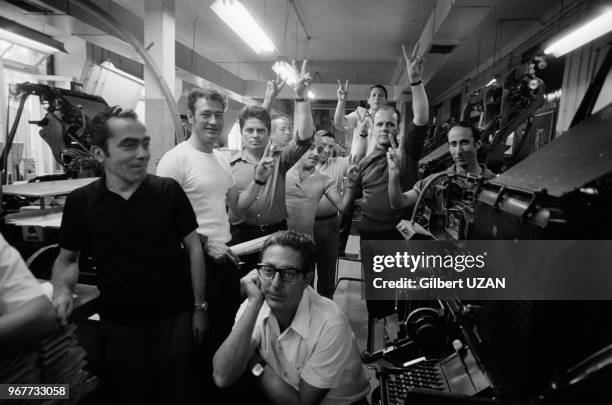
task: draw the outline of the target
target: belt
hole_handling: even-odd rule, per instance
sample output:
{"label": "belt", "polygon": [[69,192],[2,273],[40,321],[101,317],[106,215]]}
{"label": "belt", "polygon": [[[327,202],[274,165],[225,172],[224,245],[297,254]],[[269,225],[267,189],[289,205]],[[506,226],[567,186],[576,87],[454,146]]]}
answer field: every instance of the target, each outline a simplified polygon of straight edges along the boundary
{"label": "belt", "polygon": [[286,227],[286,220],[277,223],[271,224],[266,224],[254,225],[242,223],[242,224],[237,225],[238,228],[249,229],[256,229],[262,232],[266,232],[279,230],[287,228]]}
{"label": "belt", "polygon": [[316,216],[315,219],[317,221],[330,219],[334,218],[338,216],[338,213],[334,213],[332,214],[321,216]]}

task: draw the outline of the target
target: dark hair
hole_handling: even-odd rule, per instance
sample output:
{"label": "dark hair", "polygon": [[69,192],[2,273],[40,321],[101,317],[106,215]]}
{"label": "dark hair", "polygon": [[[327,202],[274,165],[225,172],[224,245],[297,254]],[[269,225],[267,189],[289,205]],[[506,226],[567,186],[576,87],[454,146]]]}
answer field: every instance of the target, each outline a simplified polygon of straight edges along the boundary
{"label": "dark hair", "polygon": [[216,90],[210,89],[194,88],[188,93],[187,100],[187,105],[192,114],[195,114],[195,106],[198,100],[202,98],[212,101],[216,101],[220,103],[224,112],[226,107],[225,103],[225,99],[223,95]]}
{"label": "dark hair", "polygon": [[451,129],[455,127],[468,128],[471,130],[473,136],[474,142],[475,143],[481,140],[481,136],[480,132],[471,122],[463,120],[461,121],[457,121],[454,125],[453,124],[449,130],[449,133]]}
{"label": "dark hair", "polygon": [[112,135],[108,127],[107,122],[112,118],[127,119],[138,120],[138,115],[132,110],[124,110],[119,106],[109,107],[95,115],[87,125],[87,131],[89,138],[90,145],[100,147],[108,155],[108,140]]}
{"label": "dark hair", "polygon": [[271,132],[271,121],[270,116],[267,110],[259,106],[246,106],[239,112],[239,122],[240,130],[242,131],[245,121],[251,118],[256,118],[264,123],[269,133]]}
{"label": "dark hair", "polygon": [[325,130],[320,130],[315,133],[315,137],[318,136],[323,137],[327,137],[331,138],[335,140],[335,136],[332,132]]}
{"label": "dark hair", "polygon": [[388,94],[387,90],[383,85],[379,84],[376,84],[371,86],[368,93],[368,98],[371,94],[371,92],[374,88],[378,88],[383,90],[385,94],[385,98],[389,99],[388,98]]}
{"label": "dark hair", "polygon": [[373,118],[375,117],[375,115],[382,111],[388,110],[392,110],[397,116],[397,125],[399,126],[401,122],[401,115],[399,111],[394,107],[389,105],[385,105],[387,106],[383,106],[376,111]]}
{"label": "dark hair", "polygon": [[315,270],[315,265],[316,245],[312,238],[308,235],[291,230],[277,232],[268,237],[264,243],[261,254],[261,259],[267,249],[273,246],[282,246],[291,248],[300,253],[302,260],[303,271],[310,272]]}

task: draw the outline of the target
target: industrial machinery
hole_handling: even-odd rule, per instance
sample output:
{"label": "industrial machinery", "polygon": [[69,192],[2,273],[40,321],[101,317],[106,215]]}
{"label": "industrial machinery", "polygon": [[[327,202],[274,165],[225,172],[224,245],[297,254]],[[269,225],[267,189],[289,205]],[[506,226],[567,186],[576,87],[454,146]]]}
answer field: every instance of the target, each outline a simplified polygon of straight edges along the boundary
{"label": "industrial machinery", "polygon": [[[506,142],[511,133],[520,133],[516,145],[513,149],[513,155],[517,155],[524,145],[532,123],[531,118],[545,102],[544,95],[545,87],[544,82],[535,75],[534,63],[530,63],[527,67],[527,72],[520,76],[516,69],[506,76],[501,87],[495,83],[488,86],[469,97],[462,115],[462,119],[469,119],[471,109],[479,110],[481,117],[477,126],[481,129],[481,139],[483,143],[479,155],[479,161],[486,163],[490,170],[496,173],[516,162],[511,156],[505,156]],[[431,137],[427,140],[424,155],[419,162],[419,173],[422,178],[438,172],[452,165],[452,160],[448,151],[446,136],[450,123],[444,123],[440,126],[435,128]],[[518,131],[522,125],[522,130]]]}
{"label": "industrial machinery", "polygon": [[19,100],[19,106],[10,131],[7,136],[7,142],[0,158],[0,167],[2,171],[2,184],[6,184],[8,171],[8,156],[16,133],[26,100],[32,95],[38,96],[42,105],[46,112],[42,120],[29,122],[41,127],[40,135],[50,147],[54,157],[65,169],[65,178],[75,178],[100,176],[102,170],[101,166],[90,153],[90,143],[85,129],[88,122],[94,115],[103,110],[108,106],[103,98],[78,91],[62,89],[40,84],[26,82],[10,86],[11,97]]}
{"label": "industrial machinery", "polygon": [[[456,299],[447,299],[434,302],[411,302],[407,318],[398,322],[398,339],[388,342],[377,358],[381,403],[465,404],[512,403],[550,404],[607,403],[609,381],[612,376],[612,334],[605,321],[612,315],[612,304],[608,301],[489,301],[467,302]],[[428,178],[410,220],[402,220],[397,227],[407,241],[418,239],[447,240],[585,240],[610,239],[612,216],[609,208],[612,201],[612,103],[592,114],[597,98],[612,65],[612,52],[608,53],[588,91],[568,132],[546,144],[491,180],[442,172]],[[503,128],[509,129],[525,120],[534,112],[530,108],[502,122],[499,118],[497,138],[503,137]],[[425,356],[425,347],[418,337],[427,332],[428,341],[445,342],[436,353]],[[454,367],[449,367],[457,355],[463,360]],[[479,386],[475,380],[486,382]]]}

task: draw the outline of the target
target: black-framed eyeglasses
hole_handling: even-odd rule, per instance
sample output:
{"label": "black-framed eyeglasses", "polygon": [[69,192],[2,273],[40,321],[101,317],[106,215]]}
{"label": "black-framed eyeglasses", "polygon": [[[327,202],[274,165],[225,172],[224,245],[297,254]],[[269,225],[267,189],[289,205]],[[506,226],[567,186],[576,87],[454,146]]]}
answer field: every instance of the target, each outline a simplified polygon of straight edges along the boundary
{"label": "black-framed eyeglasses", "polygon": [[260,263],[257,266],[258,271],[262,278],[269,280],[273,280],[277,271],[280,275],[281,280],[285,283],[291,283],[295,282],[303,271],[300,269],[288,267],[282,268],[278,268],[272,265]]}

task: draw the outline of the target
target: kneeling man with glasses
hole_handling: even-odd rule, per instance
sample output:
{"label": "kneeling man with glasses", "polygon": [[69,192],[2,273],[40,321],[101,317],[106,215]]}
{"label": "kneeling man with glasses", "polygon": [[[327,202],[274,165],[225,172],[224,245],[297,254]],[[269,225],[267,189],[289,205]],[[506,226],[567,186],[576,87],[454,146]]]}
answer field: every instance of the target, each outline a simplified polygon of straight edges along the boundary
{"label": "kneeling man with glasses", "polygon": [[[367,403],[365,399],[370,387],[361,362],[358,348],[347,318],[340,308],[332,301],[317,294],[309,284],[314,277],[315,263],[315,244],[309,236],[293,231],[281,231],[270,236],[263,246],[261,263],[241,280],[241,285],[248,298],[238,310],[233,330],[215,354],[213,362],[215,383],[224,388],[234,385],[245,372],[254,378],[266,402],[274,404],[356,404]],[[250,404],[254,402],[253,392],[249,392]]]}

